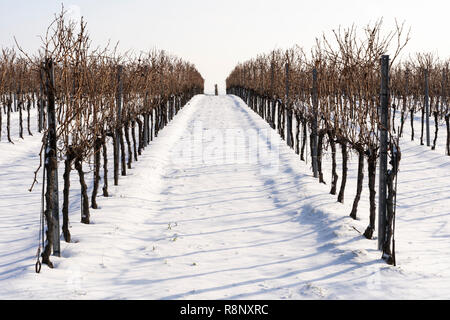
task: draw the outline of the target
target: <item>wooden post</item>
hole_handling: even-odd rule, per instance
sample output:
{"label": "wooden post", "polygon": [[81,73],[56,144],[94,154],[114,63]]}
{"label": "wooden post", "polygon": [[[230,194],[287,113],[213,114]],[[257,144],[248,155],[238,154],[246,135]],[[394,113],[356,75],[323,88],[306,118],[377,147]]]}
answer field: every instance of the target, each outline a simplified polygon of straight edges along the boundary
{"label": "wooden post", "polygon": [[122,93],[123,89],[122,84],[122,78],[121,76],[123,68],[122,65],[119,65],[118,67],[117,78],[118,85],[117,100],[117,115],[119,124],[121,127],[122,121]]}
{"label": "wooden post", "polygon": [[387,181],[387,159],[388,137],[388,111],[389,89],[389,55],[383,55],[381,59],[381,79],[380,110],[380,125],[379,129],[380,133],[380,151],[379,184],[379,196],[378,219],[378,250],[383,250],[383,245],[385,241],[386,233],[386,213]]}
{"label": "wooden post", "polygon": [[405,71],[405,93],[403,97],[403,104],[401,116],[401,126],[400,128],[399,137],[402,137],[403,130],[405,119],[406,121],[406,117],[405,113],[407,112],[406,108],[407,104],[407,100],[409,93],[409,70],[408,67]]}
{"label": "wooden post", "polygon": [[48,126],[48,137],[45,155],[45,161],[47,176],[47,188],[52,188],[52,190],[48,190],[47,192],[51,193],[51,205],[47,204],[47,208],[49,208],[51,212],[52,223],[48,223],[49,233],[52,232],[52,239],[53,255],[60,257],[60,251],[59,220],[59,209],[58,186],[57,154],[56,118],[55,99],[54,67],[53,61],[50,57],[45,63],[46,81],[46,90],[48,102],[47,104]]}
{"label": "wooden post", "polygon": [[148,109],[148,92],[145,93],[144,102],[144,109],[145,111],[143,117],[144,122],[143,129],[143,146],[147,146],[149,142],[148,131],[149,122]]}
{"label": "wooden post", "polygon": [[276,103],[274,97],[274,89],[273,91],[274,83],[274,64],[272,60],[271,65],[271,69],[270,88],[270,96],[271,112],[270,110],[271,116],[270,115],[271,122],[271,126],[274,130],[275,129],[275,125]]}
{"label": "wooden post", "polygon": [[444,106],[442,106],[442,110],[444,111],[444,117],[447,129],[446,154],[446,155],[450,156],[450,112],[448,102],[446,99],[447,93],[445,88],[447,87],[448,79],[448,67],[446,67],[443,71],[443,81],[444,85],[443,86],[442,101],[441,103],[443,104],[445,100],[446,105],[445,108],[445,112],[444,110]]}
{"label": "wooden post", "polygon": [[114,185],[118,185],[119,174],[120,141],[121,119],[122,87],[121,78],[122,66],[119,64],[117,74],[117,80],[118,86],[116,99],[117,113],[117,121],[114,136]]}
{"label": "wooden post", "polygon": [[289,98],[289,69],[289,62],[287,62],[285,66],[286,70],[286,96],[285,100],[286,102],[286,106],[285,111],[286,109],[287,123],[287,136],[286,134],[287,142],[288,146],[292,148],[293,147],[292,126],[292,111]]}
{"label": "wooden post", "polygon": [[59,207],[59,196],[58,179],[57,156],[56,152],[57,148],[56,125],[56,119],[55,98],[56,90],[54,78],[54,70],[53,61],[51,61],[51,65],[50,80],[52,91],[52,95],[48,95],[52,97],[52,101],[49,100],[48,113],[49,115],[48,120],[49,128],[51,128],[54,133],[54,137],[50,141],[50,147],[55,151],[54,153],[56,164],[54,176],[53,203],[54,201],[52,214],[54,221],[54,239],[53,248],[54,252],[53,255],[60,257],[60,238]]}
{"label": "wooden post", "polygon": [[13,97],[13,107],[14,105],[13,109],[15,113],[16,112],[18,111],[17,107],[18,97],[17,99],[17,94],[18,93],[14,92]]}
{"label": "wooden post", "polygon": [[312,151],[311,149],[312,156],[313,177],[318,178],[318,174],[317,151],[317,147],[318,143],[317,138],[317,130],[318,122],[317,124],[318,108],[318,96],[317,73],[317,69],[314,67],[313,72],[312,96],[313,112],[312,129],[311,138],[312,142],[311,143]]}
{"label": "wooden post", "polygon": [[43,88],[43,71],[41,66],[40,71],[40,91],[39,100],[40,100],[38,104],[39,107],[38,112],[38,129],[39,133],[41,133],[43,129],[43,118],[44,108],[44,104],[43,93],[44,95]]}
{"label": "wooden post", "polygon": [[427,68],[425,71],[425,103],[424,108],[425,106],[426,120],[426,136],[427,146],[430,146],[430,127],[429,120],[430,116],[429,99],[429,71]]}
{"label": "wooden post", "polygon": [[215,86],[215,95],[218,96],[218,87],[216,83]]}

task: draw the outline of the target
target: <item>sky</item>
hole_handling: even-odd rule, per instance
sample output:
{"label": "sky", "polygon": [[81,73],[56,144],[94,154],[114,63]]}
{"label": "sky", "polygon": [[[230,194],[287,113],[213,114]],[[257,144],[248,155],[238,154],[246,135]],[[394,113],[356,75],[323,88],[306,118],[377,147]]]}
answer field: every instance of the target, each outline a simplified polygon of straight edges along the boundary
{"label": "sky", "polygon": [[14,35],[25,50],[32,52],[37,50],[41,44],[39,35],[44,35],[48,26],[63,4],[73,19],[84,17],[94,47],[119,42],[119,49],[124,52],[130,49],[137,53],[157,48],[162,49],[193,63],[205,79],[205,93],[214,93],[214,84],[218,84],[220,93],[225,93],[225,80],[236,64],[247,60],[261,53],[267,53],[274,49],[286,49],[298,44],[308,52],[314,46],[315,38],[324,34],[330,36],[333,29],[354,25],[362,27],[383,17],[383,31],[388,32],[394,28],[396,19],[411,29],[411,39],[404,51],[405,55],[421,52],[433,52],[444,58],[450,58],[450,42],[446,40],[450,25],[450,2],[445,0],[389,0],[366,1],[360,0],[317,0],[313,1],[293,0],[119,0],[0,0],[0,47],[10,47],[14,45]]}

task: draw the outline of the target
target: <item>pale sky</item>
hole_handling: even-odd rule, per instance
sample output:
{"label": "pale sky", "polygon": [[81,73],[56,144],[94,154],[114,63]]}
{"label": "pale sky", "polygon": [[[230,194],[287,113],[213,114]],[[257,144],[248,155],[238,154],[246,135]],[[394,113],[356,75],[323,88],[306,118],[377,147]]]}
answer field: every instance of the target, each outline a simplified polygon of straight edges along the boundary
{"label": "pale sky", "polygon": [[216,82],[222,94],[225,89],[225,79],[237,63],[278,48],[286,49],[296,44],[309,51],[317,38],[324,33],[331,36],[331,30],[340,26],[348,27],[354,24],[361,27],[382,17],[384,21],[384,31],[394,27],[395,19],[411,27],[411,40],[404,53],[425,52],[435,52],[442,58],[450,58],[450,44],[448,40],[450,4],[448,0],[379,0],[375,1],[349,0],[311,0],[307,1],[291,0],[146,0],[0,0],[0,47],[14,45],[13,35],[27,51],[36,51],[40,44],[39,36],[44,34],[55,13],[60,12],[61,2],[74,18],[84,15],[93,46],[106,45],[109,39],[114,43],[118,41],[121,51],[132,49],[137,53],[155,48],[163,49],[195,64],[205,79],[205,93],[212,93]]}

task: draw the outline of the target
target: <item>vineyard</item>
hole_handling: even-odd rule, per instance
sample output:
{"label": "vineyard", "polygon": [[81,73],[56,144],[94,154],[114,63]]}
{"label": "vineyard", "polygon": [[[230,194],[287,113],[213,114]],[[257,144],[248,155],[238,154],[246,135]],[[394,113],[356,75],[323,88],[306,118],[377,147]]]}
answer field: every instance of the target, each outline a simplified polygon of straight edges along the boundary
{"label": "vineyard", "polygon": [[[428,147],[435,151],[440,125],[446,123],[446,141],[445,154],[450,156],[450,125],[448,69],[450,61],[440,62],[431,54],[418,54],[414,60],[394,64],[396,58],[408,41],[409,35],[404,36],[403,26],[397,25],[397,31],[382,38],[380,21],[373,26],[368,26],[364,29],[366,38],[361,41],[356,37],[356,28],[334,31],[337,44],[333,47],[325,36],[318,43],[310,58],[299,48],[293,48],[285,52],[277,50],[237,66],[227,79],[227,92],[241,97],[248,105],[274,128],[286,142],[305,161],[305,149],[309,135],[313,175],[323,184],[322,154],[330,147],[332,156],[332,177],[330,194],[337,195],[337,201],[343,203],[347,177],[349,152],[357,153],[358,160],[357,190],[350,215],[353,219],[357,219],[357,210],[363,186],[364,172],[364,163],[367,159],[368,186],[370,193],[370,223],[364,233],[365,238],[372,239],[375,228],[376,205],[375,175],[380,153],[390,151],[390,167],[387,172],[387,218],[386,231],[380,231],[379,238],[385,237],[382,247],[388,261],[396,263],[391,248],[394,218],[395,182],[401,159],[401,149],[397,138],[401,137],[408,114],[410,118],[412,142],[415,134],[414,119],[416,113],[421,113],[420,144],[424,146],[424,138]],[[387,51],[393,38],[397,39],[395,55],[390,62],[385,58],[386,76],[390,81],[389,93],[380,91],[383,81],[389,81],[383,78],[381,55]],[[338,174],[336,170],[336,143],[341,147],[342,161],[341,183],[338,189]],[[379,106],[384,93],[389,101],[385,124]],[[382,151],[381,137],[383,130],[387,131],[389,143],[386,150]],[[434,137],[431,144],[430,125],[430,116],[434,117]],[[400,119],[396,119],[396,112],[400,110]]]}
{"label": "vineyard", "polygon": [[[103,153],[103,196],[108,197],[107,140],[112,139],[114,151],[114,186],[119,184],[119,175],[125,176],[142,151],[158,133],[194,95],[203,92],[203,79],[194,66],[162,51],[154,51],[135,57],[120,56],[107,48],[90,51],[90,42],[86,29],[86,24],[82,19],[80,27],[71,22],[65,22],[64,9],[50,26],[43,43],[43,51],[36,57],[31,57],[24,52],[18,59],[15,50],[3,49],[0,66],[0,91],[4,112],[7,116],[6,127],[8,140],[11,144],[11,111],[19,112],[19,137],[24,138],[22,112],[27,110],[27,129],[30,136],[30,114],[31,104],[37,109],[38,131],[44,133],[41,154],[45,151],[46,188],[44,217],[47,227],[45,248],[42,253],[42,262],[53,268],[50,258],[52,250],[59,256],[59,246],[53,244],[59,233],[59,225],[55,225],[54,215],[59,216],[57,177],[57,162],[64,159],[64,183],[62,213],[62,229],[65,241],[71,242],[68,211],[69,203],[70,175],[73,165],[78,173],[82,196],[81,222],[88,225],[90,221],[89,208],[97,209],[97,197],[100,179],[101,157]],[[83,170],[83,162],[88,162],[93,157],[94,184],[90,202]],[[35,186],[41,162],[30,190]]]}
{"label": "vineyard", "polygon": [[[448,247],[442,243],[450,236],[448,225],[450,142],[450,61],[429,52],[403,56],[411,36],[402,24],[384,33],[381,20],[365,27],[340,28],[318,38],[310,53],[298,45],[287,50],[277,49],[236,65],[226,79],[226,95],[219,95],[217,83],[213,95],[205,94],[205,81],[195,65],[158,48],[136,54],[108,44],[105,48],[92,44],[84,19],[75,24],[62,9],[48,28],[37,53],[26,52],[17,38],[15,48],[2,48],[0,55],[0,280],[0,297],[121,299],[126,298],[178,299],[317,298],[384,298],[387,291],[393,297],[450,294],[442,278],[450,278]],[[427,288],[432,281],[437,292]]]}

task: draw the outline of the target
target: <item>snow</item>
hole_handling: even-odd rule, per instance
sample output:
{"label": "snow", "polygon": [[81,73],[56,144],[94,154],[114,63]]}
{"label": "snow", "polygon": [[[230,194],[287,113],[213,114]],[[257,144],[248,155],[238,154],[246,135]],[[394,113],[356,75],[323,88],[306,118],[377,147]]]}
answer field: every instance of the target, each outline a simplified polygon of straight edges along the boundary
{"label": "snow", "polygon": [[[336,203],[336,197],[329,194],[329,185],[320,184],[312,176],[309,164],[300,161],[298,157],[273,130],[238,97],[197,95],[188,104],[145,150],[139,160],[115,188],[110,177],[110,198],[98,197],[99,210],[91,210],[91,225],[80,224],[80,189],[76,172],[71,175],[71,199],[70,214],[73,243],[61,242],[62,257],[51,257],[56,269],[43,266],[40,275],[33,272],[38,240],[41,184],[37,185],[31,193],[27,191],[33,179],[33,172],[38,166],[41,134],[14,140],[15,145],[7,144],[4,133],[0,145],[0,299],[421,299],[450,298],[450,159],[444,155],[445,131],[441,128],[437,150],[432,151],[409,138],[409,118],[405,124],[405,134],[401,142],[402,159],[400,165],[396,229],[397,267],[389,266],[381,259],[376,240],[368,240],[360,235],[368,224],[369,207],[366,169],[363,191],[356,221],[348,217],[356,190],[357,156],[351,156],[344,204]],[[330,152],[324,152],[324,179],[330,184],[331,178]],[[62,190],[62,169],[60,164],[60,190]],[[416,119],[416,131],[420,128]],[[109,162],[112,171],[112,156]]]}

